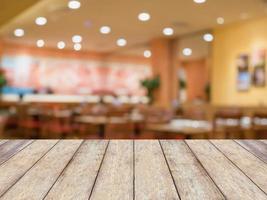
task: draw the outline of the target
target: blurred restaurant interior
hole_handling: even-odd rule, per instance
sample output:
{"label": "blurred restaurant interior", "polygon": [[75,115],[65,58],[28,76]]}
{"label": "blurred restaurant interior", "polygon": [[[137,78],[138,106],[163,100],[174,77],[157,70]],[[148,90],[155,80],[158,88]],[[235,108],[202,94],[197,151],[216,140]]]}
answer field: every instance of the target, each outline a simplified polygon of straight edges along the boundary
{"label": "blurred restaurant interior", "polygon": [[105,139],[267,139],[267,92],[266,73],[267,45],[267,0],[107,0],[0,0],[0,87],[1,91],[0,110],[0,139],[34,138],[43,139],[66,138]]}

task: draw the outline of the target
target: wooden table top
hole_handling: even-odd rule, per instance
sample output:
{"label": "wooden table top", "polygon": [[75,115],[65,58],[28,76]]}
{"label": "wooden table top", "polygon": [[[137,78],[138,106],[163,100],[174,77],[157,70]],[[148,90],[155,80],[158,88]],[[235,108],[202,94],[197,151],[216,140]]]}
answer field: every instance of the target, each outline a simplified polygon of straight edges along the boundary
{"label": "wooden table top", "polygon": [[189,199],[204,200],[231,199],[244,200],[248,199],[267,200],[267,140],[258,141],[224,140],[188,140],[184,141],[166,140],[141,140],[137,141],[125,140],[118,141],[96,140],[9,140],[0,140],[0,200],[17,200],[21,199],[34,200],[48,199],[63,200],[85,200],[89,199],[98,200],[126,200],[130,199],[143,200],[160,200]]}

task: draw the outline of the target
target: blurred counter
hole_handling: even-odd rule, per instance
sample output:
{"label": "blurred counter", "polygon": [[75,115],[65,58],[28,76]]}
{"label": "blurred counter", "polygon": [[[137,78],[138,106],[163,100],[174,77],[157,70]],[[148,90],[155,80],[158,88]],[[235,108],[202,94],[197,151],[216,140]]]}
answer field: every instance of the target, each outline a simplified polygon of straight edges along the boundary
{"label": "blurred counter", "polygon": [[[97,103],[101,101],[101,97],[103,99],[104,103],[108,103],[121,104],[119,103],[128,104],[146,104],[150,101],[147,97],[141,96],[120,96],[116,97],[109,95],[104,96],[92,95],[67,95],[45,94],[25,94],[22,99],[21,97],[21,102],[30,103]],[[20,96],[14,94],[10,95],[6,94],[1,96],[2,101],[5,102],[20,102]]]}

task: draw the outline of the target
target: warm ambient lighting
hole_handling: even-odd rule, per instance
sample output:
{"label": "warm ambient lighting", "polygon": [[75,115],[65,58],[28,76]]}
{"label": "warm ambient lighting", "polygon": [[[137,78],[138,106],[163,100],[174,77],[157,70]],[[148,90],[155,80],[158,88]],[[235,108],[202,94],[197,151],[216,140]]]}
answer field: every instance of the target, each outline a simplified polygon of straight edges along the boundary
{"label": "warm ambient lighting", "polygon": [[78,35],[74,35],[72,38],[72,42],[75,43],[81,43],[82,41],[82,36]]}
{"label": "warm ambient lighting", "polygon": [[36,24],[40,26],[42,26],[46,24],[47,23],[47,19],[44,17],[37,17],[35,21]]}
{"label": "warm ambient lighting", "polygon": [[38,39],[36,43],[37,47],[41,48],[44,47],[45,43],[44,40],[40,39],[39,41]]}
{"label": "warm ambient lighting", "polygon": [[245,12],[240,14],[240,19],[245,20],[246,20],[250,17],[248,13]]}
{"label": "warm ambient lighting", "polygon": [[75,0],[70,0],[68,4],[68,7],[71,9],[79,9],[81,5],[81,3],[79,1]]}
{"label": "warm ambient lighting", "polygon": [[212,34],[208,33],[203,35],[203,39],[207,42],[212,42],[214,38]]}
{"label": "warm ambient lighting", "polygon": [[23,37],[25,33],[23,29],[19,28],[14,31],[14,35],[17,37]]}
{"label": "warm ambient lighting", "polygon": [[121,47],[128,45],[127,44],[127,43],[126,39],[122,38],[119,38],[117,41],[117,45]]}
{"label": "warm ambient lighting", "polygon": [[195,3],[200,4],[205,3],[207,1],[205,0],[194,0]]}
{"label": "warm ambient lighting", "polygon": [[192,54],[192,49],[190,48],[187,48],[183,49],[183,55],[186,56],[191,56]]}
{"label": "warm ambient lighting", "polygon": [[111,28],[108,26],[102,26],[100,29],[100,33],[105,34],[109,34],[111,32]]}
{"label": "warm ambient lighting", "polygon": [[82,45],[78,43],[74,44],[74,50],[76,51],[80,51],[82,49]]}
{"label": "warm ambient lighting", "polygon": [[174,30],[172,28],[168,27],[163,29],[163,34],[167,36],[170,36],[174,34]]}
{"label": "warm ambient lighting", "polygon": [[149,58],[153,55],[152,54],[150,50],[145,50],[144,53],[144,57]]}
{"label": "warm ambient lighting", "polygon": [[224,24],[225,21],[223,17],[218,17],[217,19],[217,23],[221,25]]}
{"label": "warm ambient lighting", "polygon": [[142,12],[144,13],[140,13],[138,16],[138,19],[141,21],[146,21],[150,20],[150,14],[145,12]]}
{"label": "warm ambient lighting", "polygon": [[65,42],[61,41],[57,43],[58,50],[59,49],[64,49],[66,45]]}

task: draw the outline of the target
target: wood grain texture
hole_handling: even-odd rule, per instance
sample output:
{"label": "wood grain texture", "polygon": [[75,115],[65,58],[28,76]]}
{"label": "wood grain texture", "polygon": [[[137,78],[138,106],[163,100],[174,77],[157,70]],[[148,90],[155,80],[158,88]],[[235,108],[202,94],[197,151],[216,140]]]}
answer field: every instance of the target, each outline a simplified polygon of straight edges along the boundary
{"label": "wood grain texture", "polygon": [[27,172],[27,170],[31,168],[34,164],[36,162],[51,148],[55,145],[57,141],[47,140],[46,141],[42,140],[43,141],[35,141],[17,154],[0,166],[0,196],[2,196],[4,192],[5,192],[18,180]]}
{"label": "wood grain texture", "polygon": [[155,200],[170,199],[174,200],[179,198],[169,170],[163,154],[160,145],[158,141],[136,141],[135,144],[135,199],[140,200],[146,200],[151,199]]}
{"label": "wood grain texture", "polygon": [[239,168],[263,190],[267,193],[267,164],[266,164],[262,161],[233,141],[231,140],[221,141],[223,140],[216,140],[211,142]]}
{"label": "wood grain texture", "polygon": [[0,140],[0,145],[1,145],[9,140]]}
{"label": "wood grain texture", "polygon": [[267,163],[267,146],[264,142],[256,140],[236,140],[237,144],[238,143],[246,149],[252,153],[256,156],[261,159],[266,163]]}
{"label": "wood grain texture", "polygon": [[54,186],[48,194],[45,199],[50,200],[88,200],[91,191],[98,171],[108,143],[108,141],[102,141],[99,140],[95,141],[86,141],[81,147],[72,161],[67,168],[61,175]]}
{"label": "wood grain texture", "polygon": [[79,147],[82,141],[78,140],[62,140],[53,148],[27,173],[9,190],[2,196],[1,200],[8,200],[12,199],[21,200],[39,200],[43,198],[49,190],[66,165],[67,165]]}
{"label": "wood grain texture", "polygon": [[9,159],[18,152],[24,148],[32,142],[34,141],[26,140],[10,140],[10,141],[3,143],[0,147],[0,165],[4,162]]}
{"label": "wood grain texture", "polygon": [[266,194],[261,190],[230,161],[208,141],[197,141],[190,140],[186,141],[192,150],[205,168],[211,177],[226,197],[228,199],[240,199],[245,200],[249,199],[266,200],[267,198]]}
{"label": "wood grain texture", "polygon": [[95,140],[91,141],[71,140],[47,140],[25,141],[22,146],[29,142],[23,149],[20,145],[20,141],[10,141],[0,144],[1,155],[7,158],[0,166],[0,200],[39,200],[43,199],[50,200],[100,200],[104,199],[113,200],[169,200],[180,199],[184,200],[213,199],[245,200],[249,199],[266,200],[267,180],[267,165],[263,159],[267,146],[266,141],[203,140],[178,141],[170,140],[128,141],[130,140],[113,141]]}
{"label": "wood grain texture", "polygon": [[112,200],[121,200],[119,199],[128,200],[133,199],[133,141],[118,141],[112,140],[109,145],[101,167],[93,190],[90,199],[93,200],[101,200],[105,199]]}
{"label": "wood grain texture", "polygon": [[208,175],[203,167],[202,167],[186,144],[182,141],[167,140],[161,141],[162,147],[164,151],[166,158],[168,162],[181,198],[181,199],[196,200],[202,199],[209,200],[214,200],[225,199],[224,197],[212,180]]}

